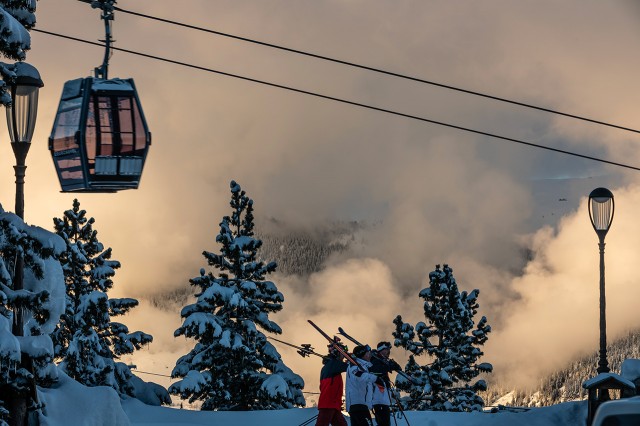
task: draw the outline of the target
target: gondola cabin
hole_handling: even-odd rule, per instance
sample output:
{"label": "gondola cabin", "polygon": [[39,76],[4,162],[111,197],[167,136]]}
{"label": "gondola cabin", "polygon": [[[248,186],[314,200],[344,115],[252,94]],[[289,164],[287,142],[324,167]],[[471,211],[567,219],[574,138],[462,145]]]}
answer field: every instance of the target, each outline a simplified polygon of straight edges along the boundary
{"label": "gondola cabin", "polygon": [[121,190],[138,188],[148,150],[151,143],[151,135],[148,129],[133,80],[129,79],[104,79],[88,77],[69,81],[65,83],[49,141],[49,147],[63,192],[115,192]]}

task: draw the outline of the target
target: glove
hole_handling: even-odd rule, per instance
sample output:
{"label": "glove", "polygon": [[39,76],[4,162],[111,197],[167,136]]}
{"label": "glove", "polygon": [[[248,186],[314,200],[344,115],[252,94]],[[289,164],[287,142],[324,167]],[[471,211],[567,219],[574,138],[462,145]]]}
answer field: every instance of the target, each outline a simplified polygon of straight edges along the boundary
{"label": "glove", "polygon": [[375,383],[378,387],[383,388],[385,387],[385,382],[381,377],[377,377]]}

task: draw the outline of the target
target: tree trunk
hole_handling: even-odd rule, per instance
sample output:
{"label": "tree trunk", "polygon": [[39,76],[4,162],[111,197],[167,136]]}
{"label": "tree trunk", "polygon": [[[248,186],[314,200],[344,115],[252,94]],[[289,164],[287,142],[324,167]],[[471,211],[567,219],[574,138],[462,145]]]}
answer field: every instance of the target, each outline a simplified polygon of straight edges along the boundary
{"label": "tree trunk", "polygon": [[10,426],[26,426],[28,425],[27,421],[28,417],[27,404],[26,396],[15,395],[6,398],[7,405],[10,412],[9,423]]}

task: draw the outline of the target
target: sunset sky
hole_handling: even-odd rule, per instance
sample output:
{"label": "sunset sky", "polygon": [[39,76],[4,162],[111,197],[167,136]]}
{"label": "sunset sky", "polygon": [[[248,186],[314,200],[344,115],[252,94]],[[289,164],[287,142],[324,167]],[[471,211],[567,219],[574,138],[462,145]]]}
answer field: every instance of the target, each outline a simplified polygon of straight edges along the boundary
{"label": "sunset sky", "polygon": [[[154,139],[139,190],[110,194],[62,194],[46,144],[64,81],[90,75],[102,61],[103,49],[32,31],[32,47],[26,60],[38,68],[44,80],[35,135],[27,161],[25,221],[52,230],[52,219],[71,207],[75,196],[96,222],[100,238],[122,263],[111,296],[140,298],[141,306],[122,321],[153,335],[156,341],[134,360],[142,370],[166,374],[193,343],[172,338],[180,313],[155,311],[145,300],[151,295],[186,286],[205,264],[201,251],[216,251],[215,237],[221,217],[229,212],[229,180],[236,179],[254,200],[258,221],[274,217],[293,229],[315,228],[333,221],[357,220],[372,224],[357,235],[357,244],[310,278],[272,277],[285,297],[284,310],[272,318],[283,328],[283,340],[325,347],[306,322],[310,317],[332,333],[339,324],[370,343],[391,339],[392,319],[399,313],[414,322],[422,319],[419,292],[436,263],[450,263],[461,289],[480,288],[480,308],[493,326],[483,361],[492,362],[497,374],[525,384],[576,355],[598,349],[598,240],[589,222],[585,198],[595,187],[606,186],[615,194],[616,214],[606,247],[609,340],[640,324],[638,266],[640,262],[640,172],[491,138],[115,51],[110,64],[110,77],[134,77]],[[640,7],[635,1],[365,1],[119,0],[121,8],[625,126],[639,129]],[[327,62],[116,12],[115,46],[542,145],[640,167],[640,135]],[[95,41],[105,38],[98,11],[77,0],[39,0],[36,15],[39,29]],[[6,210],[14,210],[13,155],[5,126],[0,126],[0,202]],[[287,364],[307,380],[307,391],[316,390],[320,364],[279,346]],[[527,263],[521,247],[535,249],[535,259]]]}

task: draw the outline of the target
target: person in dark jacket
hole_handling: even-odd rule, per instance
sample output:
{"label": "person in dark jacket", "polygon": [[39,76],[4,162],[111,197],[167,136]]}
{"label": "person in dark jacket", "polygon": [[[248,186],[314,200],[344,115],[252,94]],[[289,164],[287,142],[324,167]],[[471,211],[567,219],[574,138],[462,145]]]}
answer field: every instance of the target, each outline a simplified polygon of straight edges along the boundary
{"label": "person in dark jacket", "polygon": [[372,366],[369,369],[369,371],[382,379],[384,383],[384,390],[381,392],[374,392],[372,401],[373,411],[377,426],[390,426],[390,417],[391,393],[390,395],[391,384],[389,374],[392,371],[397,371],[402,369],[394,360],[389,358],[391,349],[391,343],[383,341],[378,344],[376,350],[371,359]]}
{"label": "person in dark jacket", "polygon": [[[343,387],[342,373],[346,372],[348,365],[343,356],[333,345],[329,345],[329,355],[323,359],[323,365],[320,375],[320,395],[318,403],[318,416],[315,426],[347,426],[347,422],[341,412],[342,407]],[[346,352],[347,346],[341,346]]]}

